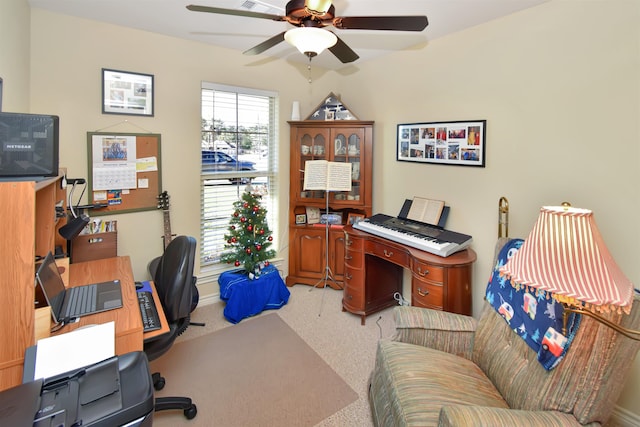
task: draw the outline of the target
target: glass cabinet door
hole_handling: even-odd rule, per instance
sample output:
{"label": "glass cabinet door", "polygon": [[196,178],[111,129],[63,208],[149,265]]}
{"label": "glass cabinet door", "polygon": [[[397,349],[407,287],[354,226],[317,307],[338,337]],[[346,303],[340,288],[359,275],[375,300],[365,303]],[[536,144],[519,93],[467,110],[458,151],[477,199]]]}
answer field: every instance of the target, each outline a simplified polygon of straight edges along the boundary
{"label": "glass cabinet door", "polygon": [[309,130],[309,132],[302,135],[300,139],[300,151],[300,199],[324,199],[325,195],[325,191],[310,191],[304,189],[304,173],[306,161],[313,160],[327,160],[327,138],[323,130]]}
{"label": "glass cabinet door", "polygon": [[333,137],[333,161],[340,162],[346,162],[351,163],[352,190],[348,192],[340,192],[332,193],[334,200],[339,201],[353,201],[360,200],[360,178],[361,172],[360,168],[361,162],[363,137],[363,133],[362,129],[344,129],[346,130],[337,131]]}

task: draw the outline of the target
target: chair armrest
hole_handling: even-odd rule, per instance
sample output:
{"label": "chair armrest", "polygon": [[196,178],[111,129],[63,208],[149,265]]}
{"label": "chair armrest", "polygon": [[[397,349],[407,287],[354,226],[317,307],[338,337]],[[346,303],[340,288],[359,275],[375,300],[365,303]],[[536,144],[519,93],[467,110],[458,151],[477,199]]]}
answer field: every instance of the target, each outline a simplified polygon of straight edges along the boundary
{"label": "chair armrest", "polygon": [[445,406],[441,409],[439,417],[438,427],[470,426],[477,427],[495,427],[493,426],[528,427],[536,426],[545,427],[582,427],[573,415],[555,411],[536,411],[516,410],[501,408],[459,405],[453,405],[451,406]]}
{"label": "chair armrest", "polygon": [[394,314],[396,330],[393,340],[427,347],[457,355],[470,359],[473,346],[473,337],[477,324],[477,320],[470,316],[456,314],[448,312],[408,306],[399,306],[394,309]]}

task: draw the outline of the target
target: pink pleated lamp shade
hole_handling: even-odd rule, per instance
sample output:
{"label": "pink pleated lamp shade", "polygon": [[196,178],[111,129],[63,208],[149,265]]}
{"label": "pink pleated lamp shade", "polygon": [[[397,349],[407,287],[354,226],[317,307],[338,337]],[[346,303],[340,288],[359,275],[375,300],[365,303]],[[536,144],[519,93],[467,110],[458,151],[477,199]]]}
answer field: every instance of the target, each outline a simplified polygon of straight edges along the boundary
{"label": "pink pleated lamp shade", "polygon": [[628,314],[633,301],[633,285],[617,265],[607,248],[597,227],[592,211],[578,208],[545,206],[541,208],[539,216],[530,234],[518,252],[499,270],[515,283],[547,291],[558,301],[573,306],[583,306],[592,311],[606,312],[610,310],[623,311]]}

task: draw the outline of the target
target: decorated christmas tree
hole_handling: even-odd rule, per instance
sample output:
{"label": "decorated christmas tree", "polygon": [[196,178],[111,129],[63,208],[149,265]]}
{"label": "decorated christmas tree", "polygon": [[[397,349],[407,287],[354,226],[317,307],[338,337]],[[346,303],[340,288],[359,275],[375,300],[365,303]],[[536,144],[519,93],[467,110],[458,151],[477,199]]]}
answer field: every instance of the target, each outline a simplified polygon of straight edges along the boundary
{"label": "decorated christmas tree", "polygon": [[275,250],[269,248],[272,244],[273,238],[266,219],[266,209],[261,206],[262,192],[248,185],[240,200],[234,202],[234,209],[228,230],[224,237],[226,242],[221,258],[222,262],[231,263],[238,267],[242,265],[250,279],[260,276],[262,269],[270,264],[268,260],[275,256]]}

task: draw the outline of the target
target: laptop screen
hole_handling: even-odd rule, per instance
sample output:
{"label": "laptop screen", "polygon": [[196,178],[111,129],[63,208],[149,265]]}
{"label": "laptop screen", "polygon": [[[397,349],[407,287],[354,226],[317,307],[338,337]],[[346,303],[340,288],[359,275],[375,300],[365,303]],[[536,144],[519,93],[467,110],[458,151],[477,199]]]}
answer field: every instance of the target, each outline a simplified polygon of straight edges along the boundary
{"label": "laptop screen", "polygon": [[36,276],[47,302],[51,308],[52,315],[55,322],[62,320],[58,318],[61,311],[64,300],[65,292],[65,286],[54,259],[53,254],[49,252],[37,271]]}

